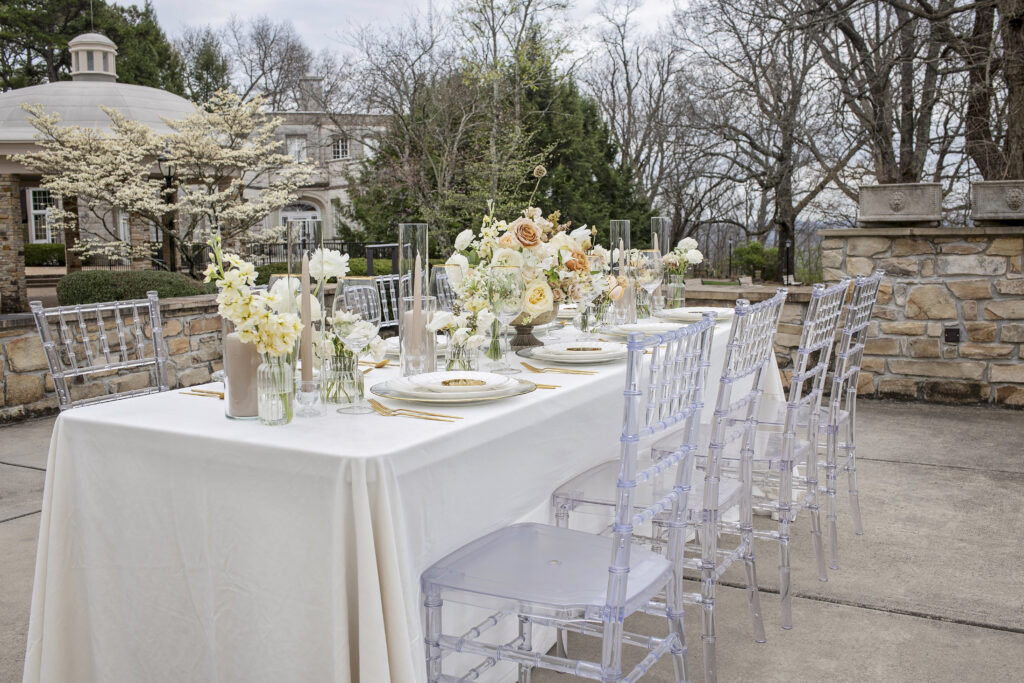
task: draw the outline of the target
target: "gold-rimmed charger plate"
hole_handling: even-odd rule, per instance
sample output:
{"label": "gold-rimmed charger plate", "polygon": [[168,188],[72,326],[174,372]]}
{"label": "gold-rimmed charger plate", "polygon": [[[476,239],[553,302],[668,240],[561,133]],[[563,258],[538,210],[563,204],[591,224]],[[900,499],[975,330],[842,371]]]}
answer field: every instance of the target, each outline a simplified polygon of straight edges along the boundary
{"label": "gold-rimmed charger plate", "polygon": [[516,355],[529,359],[540,361],[546,363],[569,365],[598,365],[618,362],[626,359],[628,354],[625,350],[620,354],[607,357],[600,357],[596,359],[592,357],[584,357],[574,358],[570,356],[560,357],[556,359],[550,356],[543,354],[539,356],[533,351],[542,347],[527,347],[516,351]]}
{"label": "gold-rimmed charger plate", "polygon": [[370,387],[370,392],[379,397],[400,401],[439,404],[464,404],[495,401],[531,393],[537,389],[537,385],[529,380],[516,379],[518,386],[515,391],[503,392],[499,396],[487,397],[459,398],[458,393],[442,394],[435,398],[429,397],[408,396],[393,390],[388,387],[386,382],[382,382]]}

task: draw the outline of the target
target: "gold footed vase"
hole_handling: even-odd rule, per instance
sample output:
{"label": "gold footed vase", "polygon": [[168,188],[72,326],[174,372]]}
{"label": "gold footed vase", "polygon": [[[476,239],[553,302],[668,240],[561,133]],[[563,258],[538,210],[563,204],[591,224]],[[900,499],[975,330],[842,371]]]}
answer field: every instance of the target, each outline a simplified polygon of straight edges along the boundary
{"label": "gold footed vase", "polygon": [[530,347],[543,346],[542,342],[534,336],[533,331],[535,327],[547,324],[556,318],[559,308],[559,304],[555,302],[551,311],[542,314],[531,318],[528,323],[524,323],[525,314],[522,314],[509,324],[515,329],[515,335],[510,343],[512,351],[516,351],[521,349]]}

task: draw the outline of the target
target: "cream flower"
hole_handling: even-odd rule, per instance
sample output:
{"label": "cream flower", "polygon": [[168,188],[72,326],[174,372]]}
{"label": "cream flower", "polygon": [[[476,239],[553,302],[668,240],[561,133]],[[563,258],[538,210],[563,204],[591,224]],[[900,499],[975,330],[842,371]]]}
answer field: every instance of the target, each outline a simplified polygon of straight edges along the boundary
{"label": "cream flower", "polygon": [[387,345],[385,341],[377,335],[370,343],[369,348],[375,362],[379,362],[383,361],[387,353]]}
{"label": "cream flower", "polygon": [[684,257],[688,263],[693,265],[700,264],[703,260],[703,255],[699,250],[693,249],[685,253]]}
{"label": "cream flower", "polygon": [[680,240],[675,248],[681,251],[686,251],[698,248],[698,242],[694,239],[690,237],[687,237]]}
{"label": "cream flower", "polygon": [[349,273],[349,254],[342,254],[337,250],[317,248],[311,255],[309,259],[309,269],[311,277],[318,282],[331,278],[341,279]]}
{"label": "cream flower", "polygon": [[492,265],[497,266],[504,266],[523,267],[523,257],[520,252],[512,249],[500,248],[494,251],[492,258]]}
{"label": "cream flower", "polygon": [[592,245],[591,240],[592,234],[590,228],[586,226],[582,226],[570,232],[569,236],[580,245],[581,249],[584,251],[588,250]]}
{"label": "cream flower", "polygon": [[474,232],[470,229],[466,229],[459,233],[455,240],[454,246],[456,250],[461,251],[465,250],[471,243],[474,237]]}
{"label": "cream flower", "polygon": [[554,301],[553,293],[550,287],[546,281],[541,278],[530,283],[527,287],[524,297],[524,303],[523,312],[532,317],[535,317],[552,310]]}
{"label": "cream flower", "polygon": [[457,253],[450,256],[446,262],[446,266],[457,266],[455,267],[446,267],[445,271],[448,277],[449,282],[453,288],[458,289],[463,280],[469,271],[469,263],[467,257]]}

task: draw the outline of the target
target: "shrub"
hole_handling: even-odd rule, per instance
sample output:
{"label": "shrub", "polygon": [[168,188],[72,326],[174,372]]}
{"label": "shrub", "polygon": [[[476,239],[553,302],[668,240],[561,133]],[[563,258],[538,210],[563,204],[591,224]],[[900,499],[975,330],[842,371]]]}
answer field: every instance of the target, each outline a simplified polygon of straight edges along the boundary
{"label": "shrub", "polygon": [[57,266],[62,266],[66,265],[65,245],[61,244],[24,244],[25,262],[26,267]]}
{"label": "shrub", "polygon": [[147,291],[156,290],[160,298],[191,296],[217,292],[213,284],[204,284],[191,279],[182,274],[162,271],[119,271],[91,270],[72,273],[60,279],[57,286],[57,296],[61,305],[80,304],[145,298]]}
{"label": "shrub", "polygon": [[762,279],[768,281],[775,281],[779,279],[778,268],[778,247],[765,248],[763,244],[756,241],[750,241],[736,247],[733,252],[732,259],[732,265],[742,273],[749,276],[754,276],[755,272],[760,270]]}
{"label": "shrub", "polygon": [[[287,272],[287,262],[273,262],[268,264],[257,266],[256,270],[258,275],[256,285],[268,285],[271,274],[282,274]],[[352,257],[349,261],[349,276],[360,277],[367,275],[367,266],[365,257]],[[374,258],[374,275],[383,275],[392,273],[392,262],[390,258]],[[444,263],[444,259],[431,259],[431,264],[439,265]],[[294,275],[298,275],[297,271]]]}

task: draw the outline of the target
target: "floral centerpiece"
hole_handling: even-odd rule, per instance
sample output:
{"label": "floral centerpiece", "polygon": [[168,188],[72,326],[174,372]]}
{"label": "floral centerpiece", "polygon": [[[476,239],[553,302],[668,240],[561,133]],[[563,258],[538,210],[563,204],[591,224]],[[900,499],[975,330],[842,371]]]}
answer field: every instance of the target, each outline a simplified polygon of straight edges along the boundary
{"label": "floral centerpiece", "polygon": [[491,311],[485,307],[477,307],[479,310],[461,310],[456,312],[440,311],[435,313],[427,328],[431,332],[447,332],[448,342],[446,348],[446,370],[477,370],[478,349],[487,341],[484,333],[495,323],[495,317]]}
{"label": "floral centerpiece", "polygon": [[692,238],[688,237],[680,240],[670,252],[663,257],[663,262],[666,274],[666,307],[671,308],[682,308],[685,304],[685,276],[691,265],[697,265],[703,261],[703,255],[699,250],[697,241]]}
{"label": "floral centerpiece", "polygon": [[688,237],[679,241],[672,251],[665,255],[662,260],[667,273],[684,278],[690,266],[700,264],[704,260],[702,254],[699,250],[697,241],[692,238]]}
{"label": "floral centerpiece", "polygon": [[[254,287],[257,275],[254,266],[237,255],[223,252],[220,235],[216,234],[208,241],[214,257],[204,273],[206,282],[214,282],[219,288],[217,299],[219,315],[233,323],[240,340],[245,343],[252,343],[263,357],[258,376],[258,388],[261,378],[266,378],[277,390],[268,393],[276,394],[278,403],[273,410],[275,417],[265,420],[276,424],[291,421],[294,386],[294,366],[296,346],[302,329],[302,324],[293,301],[289,301],[274,292],[256,291]],[[260,391],[260,418],[264,419],[264,392]]]}
{"label": "floral centerpiece", "polygon": [[[564,302],[578,302],[584,299],[584,292],[592,285],[588,253],[592,248],[592,230],[586,226],[572,229],[571,222],[560,222],[560,211],[555,211],[545,217],[541,208],[530,206],[523,210],[522,215],[510,222],[496,218],[492,204],[483,219],[478,233],[466,228],[455,239],[455,251],[448,259],[449,280],[465,305],[464,310],[472,310],[481,302],[487,303],[487,270],[493,266],[511,266],[520,268],[526,286],[522,315],[512,324],[526,326],[555,313],[557,305]],[[497,320],[492,323],[493,337],[497,337]]]}

